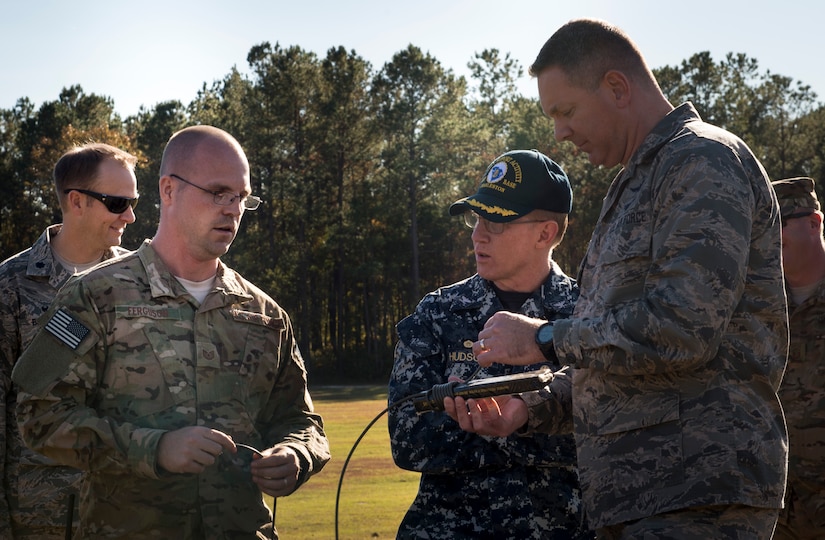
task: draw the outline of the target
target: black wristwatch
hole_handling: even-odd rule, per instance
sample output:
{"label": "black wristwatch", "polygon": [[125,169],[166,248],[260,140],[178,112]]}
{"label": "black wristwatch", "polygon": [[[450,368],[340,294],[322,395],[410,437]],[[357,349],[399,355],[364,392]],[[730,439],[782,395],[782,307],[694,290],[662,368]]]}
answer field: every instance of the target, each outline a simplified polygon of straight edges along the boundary
{"label": "black wristwatch", "polygon": [[538,346],[547,360],[555,360],[556,356],[553,343],[554,333],[553,322],[546,322],[537,329],[535,339]]}

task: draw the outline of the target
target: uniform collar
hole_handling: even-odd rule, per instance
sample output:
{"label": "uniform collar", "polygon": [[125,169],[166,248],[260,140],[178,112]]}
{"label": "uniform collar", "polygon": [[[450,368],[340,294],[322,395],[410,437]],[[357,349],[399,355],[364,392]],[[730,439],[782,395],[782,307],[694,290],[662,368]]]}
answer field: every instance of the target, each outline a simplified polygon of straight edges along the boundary
{"label": "uniform collar", "polygon": [[[556,262],[552,260],[552,265],[549,275],[540,287],[532,293],[531,298],[535,298],[537,306],[542,306],[546,312],[560,312],[571,303],[569,299],[557,294],[544,294],[548,290],[555,291],[567,289],[572,290],[575,286],[575,280],[564,274]],[[472,309],[479,309],[485,305],[491,307],[499,303],[491,283],[477,274],[464,281],[464,286],[468,288],[467,294],[458,294],[453,297],[450,307],[450,311],[456,311]]]}
{"label": "uniform collar", "polygon": [[[137,252],[148,277],[150,290],[152,298],[169,297],[180,297],[188,294],[185,288],[175,277],[151,245],[151,241],[146,239]],[[200,309],[209,309],[213,307],[219,307],[229,304],[246,302],[254,298],[246,290],[239,275],[218,260],[215,283],[213,290],[204,301]],[[213,299],[217,294],[217,300]]]}
{"label": "uniform collar", "polygon": [[677,133],[683,129],[688,122],[697,121],[701,122],[701,118],[692,103],[686,102],[674,109],[658,122],[651,132],[647,135],[630,159],[625,169],[630,173],[640,164],[645,163],[653,159],[662,147],[675,137]]}
{"label": "uniform collar", "polygon": [[[48,227],[38,238],[31,248],[26,273],[29,278],[48,278],[50,286],[58,290],[73,274],[55,259],[51,243],[52,239],[57,236],[62,228],[62,224],[56,224]],[[125,253],[128,251],[118,247],[109,247],[104,254],[103,260],[107,260]]]}

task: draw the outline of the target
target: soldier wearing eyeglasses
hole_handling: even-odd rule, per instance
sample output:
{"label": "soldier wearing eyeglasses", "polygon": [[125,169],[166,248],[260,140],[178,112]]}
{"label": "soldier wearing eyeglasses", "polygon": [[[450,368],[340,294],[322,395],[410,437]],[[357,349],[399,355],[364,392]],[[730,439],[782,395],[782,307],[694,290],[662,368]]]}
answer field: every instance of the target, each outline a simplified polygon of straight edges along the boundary
{"label": "soldier wearing eyeglasses", "polygon": [[0,267],[0,356],[2,374],[0,386],[3,428],[0,432],[0,442],[4,458],[0,465],[4,485],[3,496],[0,500],[0,539],[64,539],[67,522],[73,521],[73,501],[80,482],[80,471],[60,464],[28,449],[20,438],[15,417],[16,391],[10,380],[12,367],[37,331],[37,320],[47,309],[58,291],[69,278],[102,262],[128,252],[120,247],[122,234],[127,225],[135,221],[133,209],[138,197],[135,173],[136,156],[106,144],[92,143],[72,148],[59,159],[53,171],[54,184],[62,215],[62,223],[48,227],[30,248],[6,260]]}
{"label": "soldier wearing eyeglasses", "polygon": [[256,209],[261,200],[251,195],[249,164],[240,144],[229,134],[211,126],[193,126],[173,134],[164,150],[159,178],[160,218],[156,234],[134,253],[97,268],[65,287],[43,321],[43,326],[17,364],[12,376],[24,391],[17,405],[21,428],[26,443],[53,459],[88,472],[80,503],[80,538],[277,538],[273,517],[262,496],[280,497],[292,493],[329,460],[329,448],[320,416],[315,413],[306,385],[306,373],[288,315],[273,299],[220,261],[234,239],[245,211]]}
{"label": "soldier wearing eyeglasses", "polygon": [[806,177],[795,177],[772,182],[781,210],[783,264],[789,316],[790,342],[787,367],[779,391],[785,414],[789,438],[788,475],[784,509],[780,513],[774,538],[782,540],[811,540],[825,538],[825,240],[823,236],[823,215],[813,179]]}
{"label": "soldier wearing eyeglasses", "polygon": [[[563,239],[572,205],[572,193],[567,176],[555,161],[537,151],[516,150],[501,155],[489,166],[476,193],[452,204],[449,213],[461,216],[471,229],[477,274],[424,296],[413,313],[397,325],[398,338],[389,386],[389,403],[448,382],[521,373],[547,366],[555,371],[563,367],[554,360],[517,367],[494,365],[479,371],[472,347],[487,320],[495,313],[507,311],[545,320],[556,320],[570,316],[579,291],[576,284],[552,259],[552,251]],[[393,457],[398,467],[422,473],[418,493],[400,525],[396,538],[565,539],[594,537],[584,528],[572,430],[568,435],[509,436],[495,439],[465,432],[453,418],[455,410],[417,414],[411,402],[389,408],[389,428]],[[470,414],[466,406],[461,413]]]}

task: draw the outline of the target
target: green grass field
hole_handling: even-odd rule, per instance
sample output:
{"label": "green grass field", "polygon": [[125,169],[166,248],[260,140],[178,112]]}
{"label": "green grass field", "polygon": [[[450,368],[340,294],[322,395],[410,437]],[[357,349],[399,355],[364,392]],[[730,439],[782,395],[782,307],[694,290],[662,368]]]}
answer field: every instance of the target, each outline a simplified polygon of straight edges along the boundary
{"label": "green grass field", "polygon": [[[332,458],[322,471],[314,476],[294,494],[277,500],[276,524],[282,540],[335,539],[335,500],[342,468],[355,442],[370,422],[386,408],[386,386],[343,386],[310,388],[315,407],[323,417],[331,448]],[[338,535],[339,540],[392,539],[403,516],[417,492],[419,474],[399,469],[391,459],[386,412],[369,430],[356,447],[345,472],[342,485],[338,513]]]}

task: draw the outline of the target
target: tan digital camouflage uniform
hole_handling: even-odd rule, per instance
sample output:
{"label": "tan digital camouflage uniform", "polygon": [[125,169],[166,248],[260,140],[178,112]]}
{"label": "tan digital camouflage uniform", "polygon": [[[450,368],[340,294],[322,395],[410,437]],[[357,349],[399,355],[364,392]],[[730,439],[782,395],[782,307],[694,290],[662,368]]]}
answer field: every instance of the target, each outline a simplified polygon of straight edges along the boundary
{"label": "tan digital camouflage uniform", "polygon": [[[734,504],[779,509],[784,494],[788,440],[777,392],[786,362],[788,335],[782,276],[779,207],[763,168],[740,139],[702,121],[691,104],[684,104],[667,115],[651,132],[610,186],[578,279],[581,292],[573,317],[555,323],[555,348],[561,362],[573,365],[573,416],[585,510],[591,527],[598,528],[689,507]],[[538,427],[544,414],[541,401],[531,403],[529,427]]]}
{"label": "tan digital camouflage uniform", "polygon": [[820,283],[816,291],[800,305],[789,304],[791,341],[787,368],[779,393],[784,406],[790,442],[786,507],[780,515],[776,538],[788,539],[793,538],[818,539],[825,538],[825,283]]}
{"label": "tan digital camouflage uniform", "polygon": [[[54,225],[45,230],[32,247],[4,261],[0,267],[0,357],[2,368],[0,389],[4,411],[0,416],[5,425],[0,432],[0,441],[5,459],[3,463],[3,497],[0,501],[0,538],[7,539],[35,538],[40,539],[65,539],[66,512],[70,494],[78,491],[81,473],[76,469],[63,466],[26,448],[19,434],[15,417],[16,391],[11,384],[11,369],[38,329],[36,321],[47,309],[59,289],[72,275],[54,259],[50,245],[51,238],[57,235],[61,226]],[[103,256],[107,259],[128,252],[119,247],[112,247]]]}
{"label": "tan digital camouflage uniform", "polygon": [[[410,401],[390,409],[388,422],[393,456],[398,467],[422,473],[418,493],[399,527],[397,539],[552,539],[593,538],[583,525],[580,490],[576,473],[574,440],[570,433],[558,436],[539,434],[532,436],[487,437],[465,432],[443,411],[417,415]],[[388,398],[391,403],[449,381],[451,376],[467,381],[478,366],[472,352],[472,344],[492,314],[505,309],[487,280],[475,276],[428,294],[421,300],[414,313],[399,323],[394,365],[389,384]],[[556,266],[544,284],[520,307],[523,314],[548,320],[570,316],[578,291],[575,283]],[[545,364],[515,367],[495,364],[478,374],[477,379],[535,370]],[[550,365],[554,372],[562,366]]]}
{"label": "tan digital camouflage uniform", "polygon": [[157,444],[164,431],[198,425],[220,430],[239,442],[261,449],[283,443],[296,451],[301,463],[299,486],[329,460],[328,443],[306,387],[306,374],[288,316],[271,298],[221,263],[213,290],[199,306],[167,269],[148,242],[136,252],[67,283],[43,321],[44,326],[16,365],[12,378],[30,394],[20,396],[18,411],[24,438],[31,446],[58,461],[89,471],[81,495],[81,538],[250,538],[271,536],[271,515],[250,475],[251,452],[225,453],[202,474],[171,474],[157,468]]}

